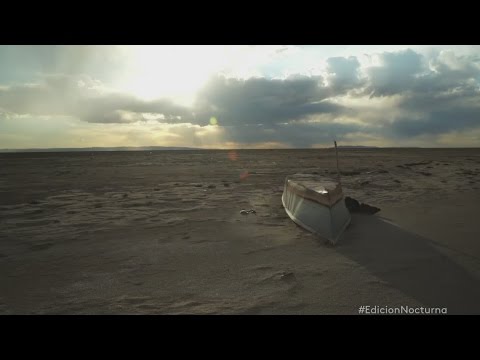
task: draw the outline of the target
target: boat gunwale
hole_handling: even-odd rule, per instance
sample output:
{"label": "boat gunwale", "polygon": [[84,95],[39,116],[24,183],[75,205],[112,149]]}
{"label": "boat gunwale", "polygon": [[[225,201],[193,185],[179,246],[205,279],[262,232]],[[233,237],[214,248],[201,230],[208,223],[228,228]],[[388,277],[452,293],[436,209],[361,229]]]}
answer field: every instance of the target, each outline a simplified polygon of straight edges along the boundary
{"label": "boat gunwale", "polygon": [[330,191],[326,194],[321,194],[303,185],[297,180],[288,177],[285,181],[285,187],[284,191],[290,191],[297,195],[301,197],[315,202],[323,206],[331,208],[337,204],[340,201],[344,199],[343,190],[340,184],[338,182],[336,188],[332,191]]}

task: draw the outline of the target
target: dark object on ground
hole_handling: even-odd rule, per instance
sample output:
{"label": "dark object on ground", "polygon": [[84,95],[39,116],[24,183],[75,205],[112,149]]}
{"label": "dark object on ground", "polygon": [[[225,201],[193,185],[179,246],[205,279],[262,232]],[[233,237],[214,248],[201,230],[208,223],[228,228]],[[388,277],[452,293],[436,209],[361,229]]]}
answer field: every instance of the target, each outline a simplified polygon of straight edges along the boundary
{"label": "dark object on ground", "polygon": [[406,166],[410,166],[427,165],[429,164],[433,161],[421,161],[423,162],[417,162],[407,163],[403,164]]}
{"label": "dark object on ground", "polygon": [[208,187],[209,189],[213,189],[216,188],[216,185],[209,185]]}
{"label": "dark object on ground", "polygon": [[372,214],[372,215],[380,211],[380,209],[376,207],[368,205],[368,204],[361,203],[355,199],[354,199],[350,197],[345,197],[345,204],[348,210],[352,213],[363,213]]}
{"label": "dark object on ground", "polygon": [[350,212],[356,212],[358,211],[360,207],[360,203],[356,200],[352,198],[347,196],[346,198],[345,196],[345,204],[347,208]]}
{"label": "dark object on ground", "polygon": [[351,176],[358,175],[362,172],[359,171],[341,171],[341,175],[347,176]]}
{"label": "dark object on ground", "polygon": [[252,209],[248,210],[242,210],[241,209],[240,214],[245,215],[247,215],[251,213],[256,214],[256,211]]}

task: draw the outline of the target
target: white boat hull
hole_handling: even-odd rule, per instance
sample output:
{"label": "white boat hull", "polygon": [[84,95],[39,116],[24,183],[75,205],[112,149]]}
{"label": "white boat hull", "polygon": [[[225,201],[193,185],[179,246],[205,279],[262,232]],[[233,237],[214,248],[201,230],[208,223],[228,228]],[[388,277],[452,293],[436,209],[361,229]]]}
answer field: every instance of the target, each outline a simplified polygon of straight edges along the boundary
{"label": "white boat hull", "polygon": [[288,216],[297,224],[303,228],[321,237],[328,239],[331,243],[335,244],[349,224],[351,219],[350,213],[346,207],[343,196],[333,204],[329,206],[325,205],[313,200],[304,197],[293,191],[289,191],[289,187],[286,185],[282,197],[282,202]]}

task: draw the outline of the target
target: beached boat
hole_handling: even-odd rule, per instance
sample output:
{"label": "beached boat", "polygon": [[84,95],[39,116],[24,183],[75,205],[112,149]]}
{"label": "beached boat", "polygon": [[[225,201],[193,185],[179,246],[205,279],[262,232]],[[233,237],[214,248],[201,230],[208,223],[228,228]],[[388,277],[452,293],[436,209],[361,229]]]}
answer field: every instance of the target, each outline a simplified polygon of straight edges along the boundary
{"label": "beached boat", "polygon": [[297,224],[307,230],[329,240],[334,245],[350,222],[351,218],[350,213],[346,207],[342,188],[340,182],[331,179],[308,174],[295,174],[286,178],[282,198],[282,202],[288,216]]}
{"label": "beached boat", "polygon": [[351,221],[351,216],[349,211],[346,206],[343,191],[341,184],[337,143],[338,142],[334,141],[336,160],[337,176],[336,181],[330,178],[322,177],[310,174],[295,174],[286,178],[282,198],[282,202],[288,216],[296,223],[305,229],[326,239],[335,244]]}

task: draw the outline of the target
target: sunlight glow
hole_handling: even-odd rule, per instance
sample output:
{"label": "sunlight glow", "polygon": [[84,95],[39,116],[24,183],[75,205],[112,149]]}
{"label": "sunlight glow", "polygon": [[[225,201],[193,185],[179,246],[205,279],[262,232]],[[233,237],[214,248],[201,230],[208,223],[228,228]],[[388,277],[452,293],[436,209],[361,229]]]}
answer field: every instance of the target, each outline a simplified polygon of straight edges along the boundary
{"label": "sunlight glow", "polygon": [[172,45],[166,46],[148,45],[144,46],[130,46],[130,59],[127,73],[123,77],[123,89],[147,100],[164,97],[173,98],[180,104],[189,105],[194,101],[195,94],[207,81],[210,76],[221,69],[226,49],[220,46],[176,46]]}

